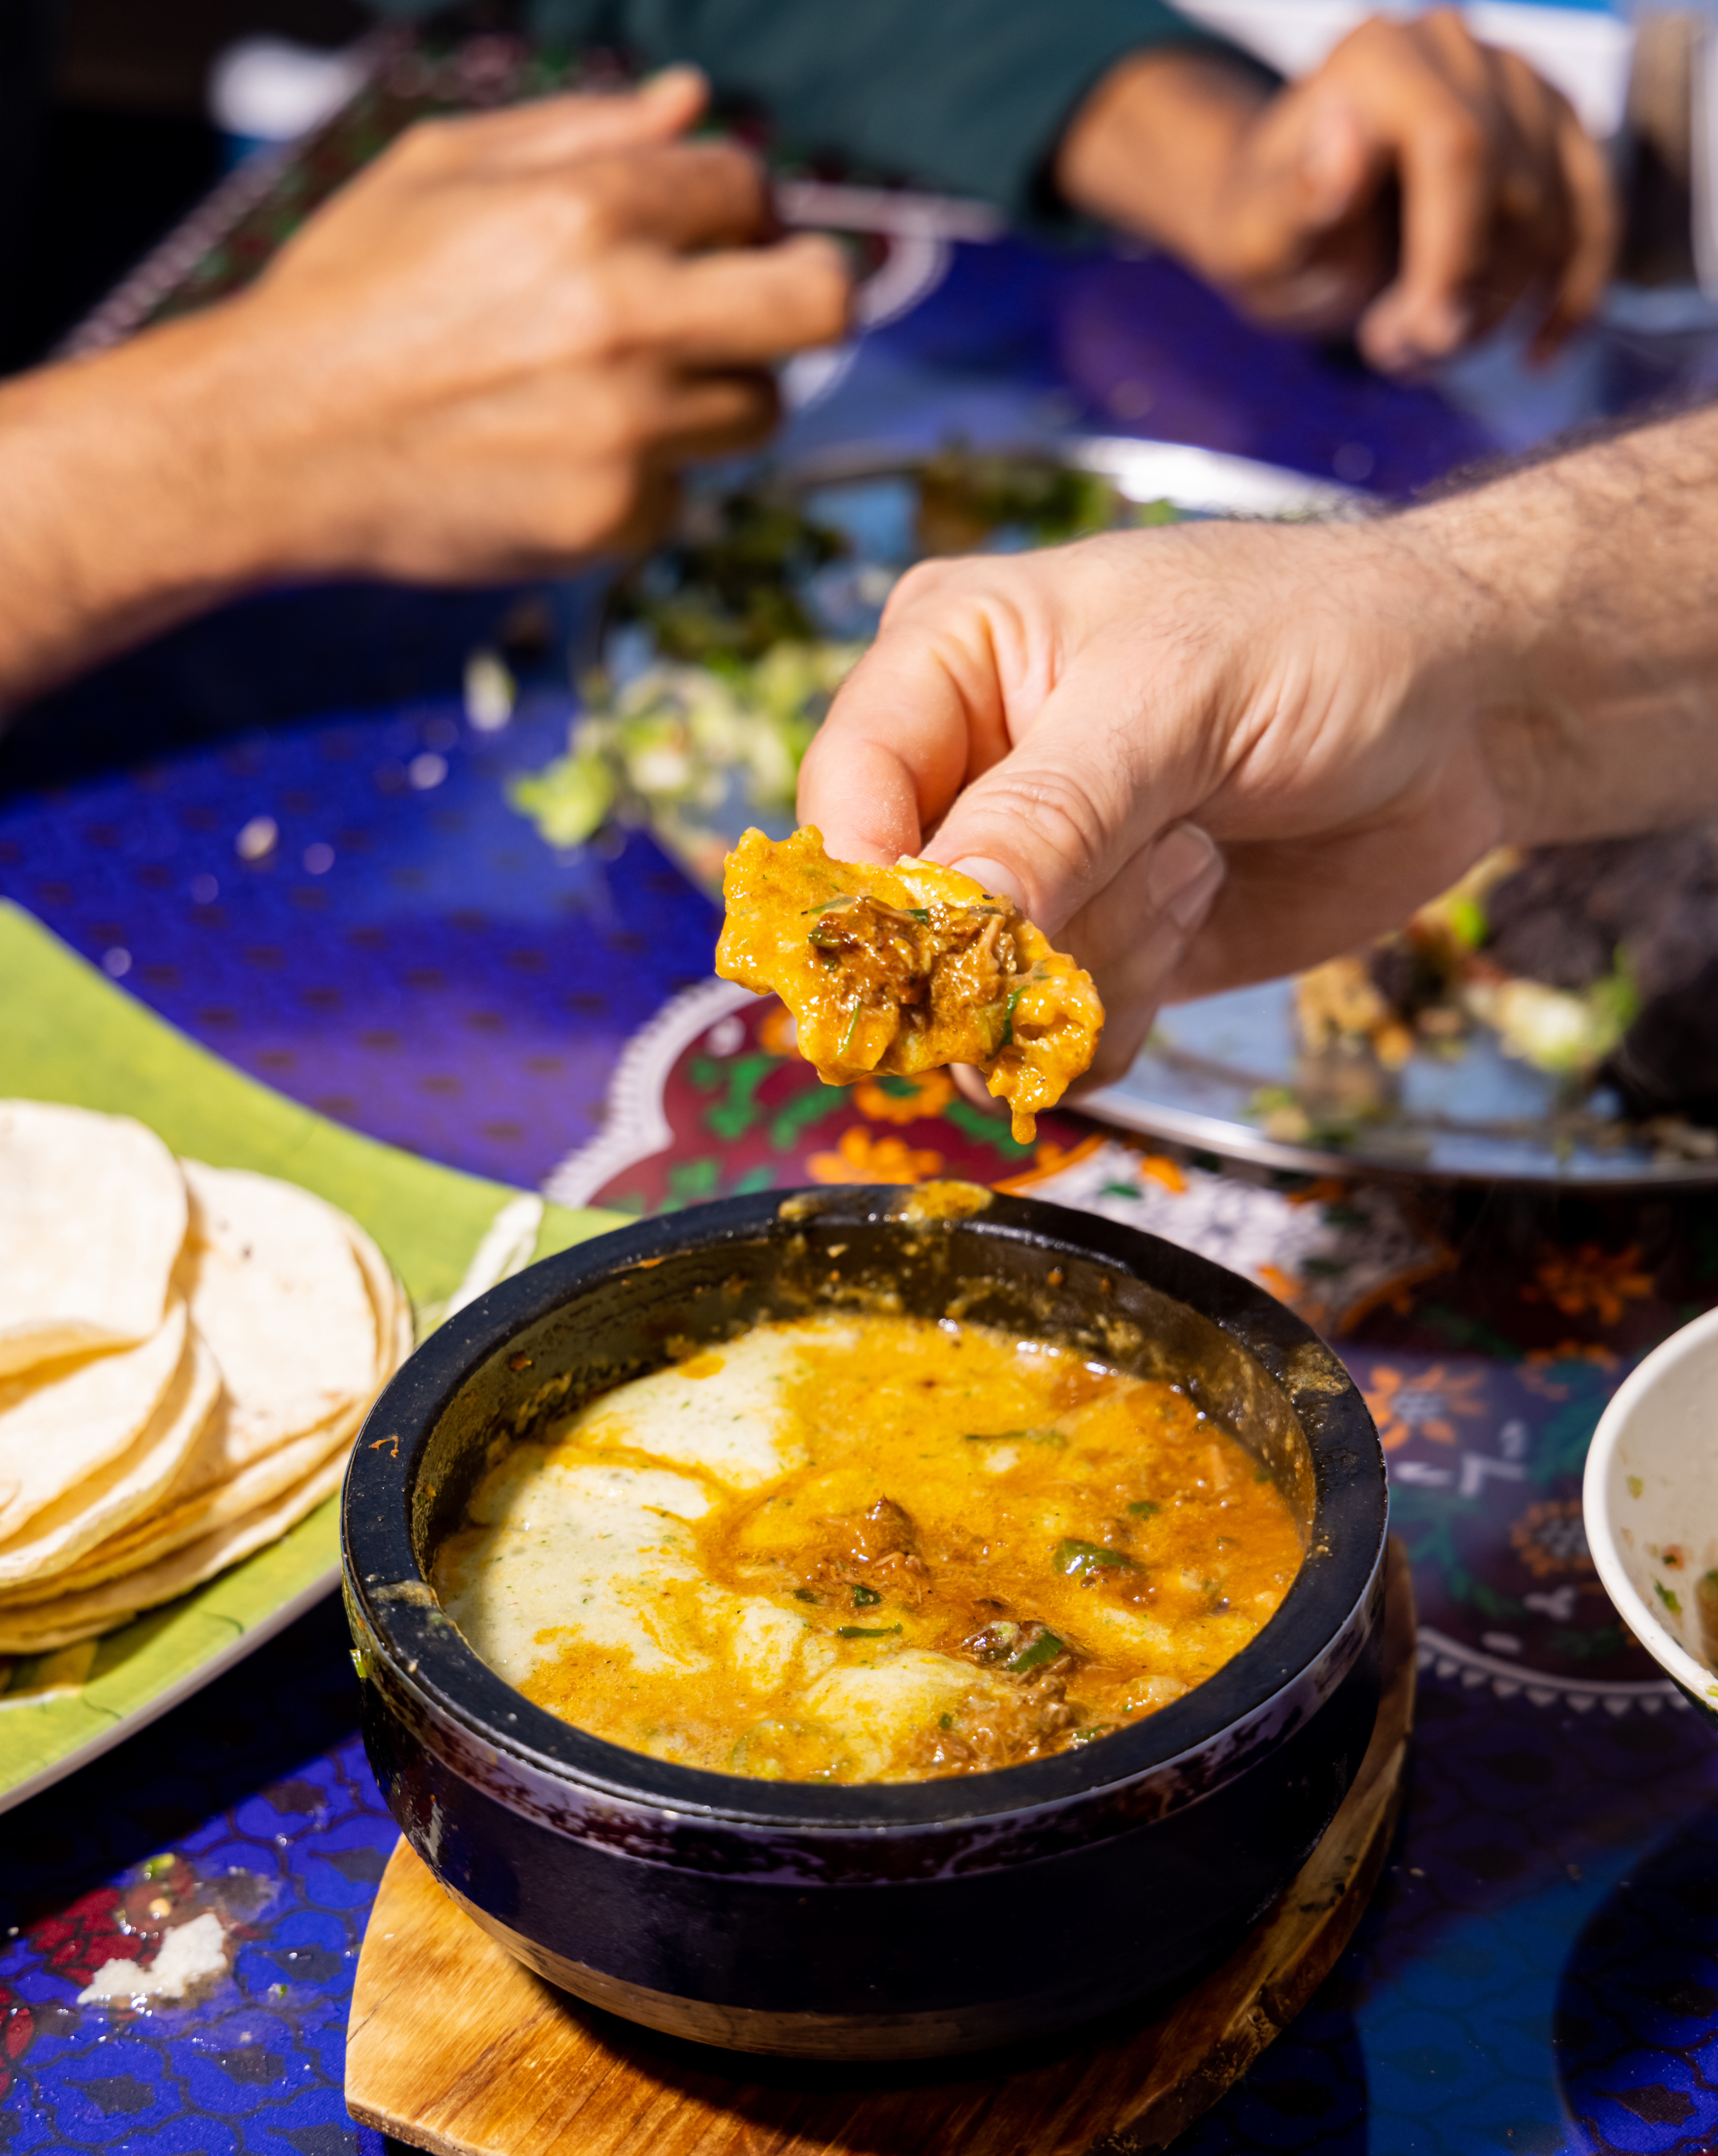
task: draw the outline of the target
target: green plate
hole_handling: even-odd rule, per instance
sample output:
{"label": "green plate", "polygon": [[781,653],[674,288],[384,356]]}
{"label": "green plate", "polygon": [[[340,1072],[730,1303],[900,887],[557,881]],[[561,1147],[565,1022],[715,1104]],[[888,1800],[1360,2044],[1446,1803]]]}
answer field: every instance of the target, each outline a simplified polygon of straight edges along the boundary
{"label": "green plate", "polygon": [[[138,1116],[177,1151],[217,1165],[249,1168],[291,1179],[345,1209],[375,1237],[408,1290],[423,1332],[446,1307],[524,1264],[621,1224],[613,1214],[548,1206],[510,1188],[437,1166],[346,1130],[254,1082],[197,1046],[117,988],[20,909],[0,901],[0,1096],[53,1100]],[[100,1639],[44,1656],[0,1661],[0,1811],[11,1807],[107,1749],[233,1664],[331,1589],[338,1578],[338,1497],[331,1497],[279,1540],[197,1589]]]}

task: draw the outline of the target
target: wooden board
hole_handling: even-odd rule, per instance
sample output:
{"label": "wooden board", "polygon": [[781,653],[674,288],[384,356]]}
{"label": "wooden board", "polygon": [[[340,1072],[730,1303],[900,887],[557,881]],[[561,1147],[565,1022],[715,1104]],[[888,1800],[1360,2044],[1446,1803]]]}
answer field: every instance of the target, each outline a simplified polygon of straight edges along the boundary
{"label": "wooden board", "polygon": [[1375,1734],[1354,1786],[1323,1840],[1289,1892],[1233,1957],[1165,2016],[1144,2026],[1118,2021],[1050,2047],[1018,2071],[987,2075],[970,2058],[885,2068],[808,2064],[719,2052],[639,2029],[573,2000],[529,1973],[456,1907],[403,1840],[389,1861],[362,1950],[348,2033],[346,2096],[354,2118],[443,2156],[1137,2156],[1163,2146],[1202,2114],[1293,2020],[1345,1948],[1382,1868],[1395,1820],[1414,1699],[1414,1614],[1408,1561],[1394,1542],[1389,1557],[1385,1696]]}

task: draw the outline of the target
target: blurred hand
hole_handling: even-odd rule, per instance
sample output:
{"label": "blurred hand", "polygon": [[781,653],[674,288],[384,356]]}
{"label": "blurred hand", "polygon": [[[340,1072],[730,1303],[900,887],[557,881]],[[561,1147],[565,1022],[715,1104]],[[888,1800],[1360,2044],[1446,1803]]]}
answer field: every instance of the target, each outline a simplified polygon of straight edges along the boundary
{"label": "blurred hand", "polygon": [[1164,533],[1116,535],[1038,554],[922,565],[897,588],[876,644],[844,688],[803,765],[797,806],[836,858],[888,860],[920,851],[1003,890],[1095,974],[1109,1014],[1095,1082],[1119,1075],[1139,1049],[1159,1002],[1269,977],[1356,947],[1453,882],[1504,830],[1506,808],[1478,728],[1440,655],[1464,643],[1460,585],[1433,574],[1403,526],[1304,530],[1214,525]]}
{"label": "blurred hand", "polygon": [[1548,355],[1595,307],[1615,256],[1619,221],[1608,165],[1564,99],[1517,56],[1478,43],[1454,10],[1444,8],[1407,23],[1374,17],[1345,38],[1313,74],[1273,95],[1232,64],[1191,53],[1143,55],[1114,69],[1076,116],[1058,155],[1057,183],[1074,204],[1162,242],[1260,319],[1310,333],[1355,329],[1366,357],[1385,369],[1403,370],[1445,356],[1485,333],[1522,301],[1536,311],[1536,351]]}
{"label": "blurred hand", "polygon": [[673,470],[687,458],[757,441],[777,414],[770,362],[843,335],[849,280],[833,245],[814,237],[777,240],[756,162],[736,146],[677,140],[703,107],[702,79],[680,69],[628,96],[564,96],[495,115],[418,126],[324,207],[249,291],[77,363],[43,367],[0,386],[0,706],[236,590],[272,578],[371,573],[432,582],[503,579],[557,569],[595,550],[644,539],[667,506]]}
{"label": "blurred hand", "polygon": [[285,546],[313,562],[432,579],[513,576],[646,535],[665,506],[668,473],[688,457],[751,444],[767,434],[777,413],[768,362],[844,333],[849,288],[837,249],[815,237],[774,240],[767,186],[756,159],[733,144],[675,141],[704,104],[702,79],[681,69],[630,96],[556,98],[492,116],[419,126],[329,203],[234,310],[226,332],[261,369],[254,394],[278,396],[279,416],[269,433],[283,469]]}

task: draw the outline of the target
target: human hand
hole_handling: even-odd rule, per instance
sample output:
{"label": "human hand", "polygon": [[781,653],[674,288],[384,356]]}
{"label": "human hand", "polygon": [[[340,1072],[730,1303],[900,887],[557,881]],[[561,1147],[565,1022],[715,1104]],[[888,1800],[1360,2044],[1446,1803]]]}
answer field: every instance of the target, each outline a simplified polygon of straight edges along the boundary
{"label": "human hand", "polygon": [[216,376],[229,393],[234,454],[246,467],[254,548],[266,572],[364,571],[433,581],[509,577],[558,567],[597,547],[635,542],[660,518],[673,468],[689,457],[747,445],[767,434],[777,409],[767,362],[843,334],[849,280],[835,248],[816,237],[773,240],[766,182],[755,159],[732,144],[676,141],[705,101],[701,78],[678,69],[631,95],[557,97],[494,115],[418,126],[312,218],[250,291],[210,319]]}
{"label": "human hand", "polygon": [[801,772],[799,819],[819,826],[832,857],[879,860],[921,852],[1004,892],[1095,975],[1109,1014],[1094,1081],[1118,1076],[1139,1050],[1158,1003],[1280,974],[1360,945],[1449,886],[1506,829],[1509,792],[1456,657],[1474,643],[1464,582],[1442,571],[1406,519],[1391,526],[1286,529],[1222,524],[1104,537],[1035,555],[987,557],[920,566],[896,588],[876,643],[838,695]]}
{"label": "human hand", "polygon": [[1517,56],[1479,43],[1453,8],[1403,22],[1374,17],[1348,35],[1315,72],[1272,95],[1233,65],[1192,54],[1145,54],[1114,69],[1077,116],[1059,151],[1055,177],[1069,201],[1167,245],[1259,318],[1310,333],[1355,329],[1366,357],[1384,369],[1405,370],[1446,356],[1485,333],[1523,300],[1536,311],[1536,352],[1548,355],[1595,307],[1615,257],[1619,220],[1608,164],[1564,99]]}

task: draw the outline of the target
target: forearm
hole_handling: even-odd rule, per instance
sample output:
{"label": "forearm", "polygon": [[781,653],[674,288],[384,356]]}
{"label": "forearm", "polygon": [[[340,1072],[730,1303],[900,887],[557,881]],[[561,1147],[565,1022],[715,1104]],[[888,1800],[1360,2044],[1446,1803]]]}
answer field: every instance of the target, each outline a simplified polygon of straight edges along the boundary
{"label": "forearm", "polygon": [[1441,696],[1477,712],[1512,841],[1530,844],[1674,826],[1718,811],[1718,408],[1608,442],[1399,519],[1395,532],[1424,567]]}
{"label": "forearm", "polygon": [[261,520],[266,489],[252,485],[256,401],[239,391],[244,356],[213,315],[155,331],[115,352],[21,377],[0,393],[0,711],[126,644],[165,627],[269,572],[271,547]]}

